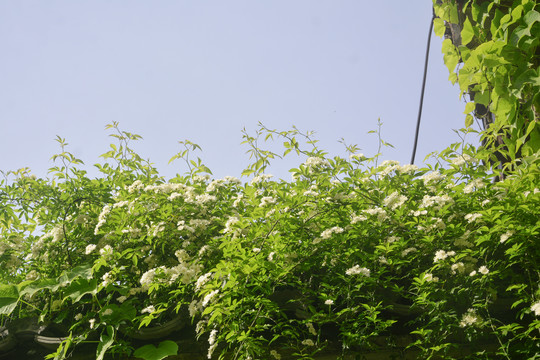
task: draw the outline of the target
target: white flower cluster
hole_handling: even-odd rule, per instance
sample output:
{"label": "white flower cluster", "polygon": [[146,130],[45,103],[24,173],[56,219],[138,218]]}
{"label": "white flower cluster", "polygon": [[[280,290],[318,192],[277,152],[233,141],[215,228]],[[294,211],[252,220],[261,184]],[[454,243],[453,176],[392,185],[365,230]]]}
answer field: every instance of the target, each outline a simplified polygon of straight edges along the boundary
{"label": "white flower cluster", "polygon": [[452,263],[451,268],[452,274],[461,273],[462,275],[465,271],[465,266],[462,262],[458,262],[453,264]]}
{"label": "white flower cluster", "polygon": [[446,195],[438,195],[434,196],[424,195],[420,208],[428,208],[433,206],[436,210],[440,209],[447,204],[453,204],[454,200],[449,196],[445,194]]}
{"label": "white flower cluster", "polygon": [[412,253],[418,251],[417,248],[413,247],[409,247],[411,248],[404,249],[401,253],[401,256],[404,257],[408,255],[410,253]]}
{"label": "white flower cluster", "polygon": [[178,183],[162,183],[164,184],[156,185],[149,185],[144,188],[144,191],[148,192],[161,193],[165,193],[163,194],[181,191],[186,189],[188,187],[184,184]]}
{"label": "white flower cluster", "polygon": [[218,330],[214,329],[210,333],[208,341],[209,343],[209,347],[207,355],[208,360],[209,359],[211,359],[213,353],[218,344],[216,341]]}
{"label": "white flower cluster", "polygon": [[346,270],[346,275],[352,276],[353,275],[362,275],[366,277],[370,277],[370,270],[364,267],[360,268],[360,266],[358,265],[356,265]]}
{"label": "white flower cluster", "polygon": [[439,250],[435,253],[434,262],[435,263],[445,259],[450,256],[454,256],[456,254],[455,251],[449,251],[447,252],[443,250]]}
{"label": "white flower cluster", "polygon": [[378,167],[383,169],[379,171],[378,170],[378,174],[382,176],[386,176],[391,173],[391,172],[400,168],[399,161],[391,160],[386,160]]}
{"label": "white flower cluster", "polygon": [[409,174],[413,174],[419,169],[416,165],[412,164],[408,164],[396,168],[395,170],[400,173]]}
{"label": "white flower cluster", "polygon": [[466,214],[464,218],[470,223],[471,223],[482,217],[482,214],[476,213],[472,213],[470,214]]}
{"label": "white flower cluster", "polygon": [[433,276],[433,274],[429,273],[425,273],[423,277],[423,280],[427,282],[436,282],[440,279],[437,277]]}
{"label": "white flower cluster", "polygon": [[200,276],[197,280],[196,284],[195,285],[195,292],[197,292],[209,281],[213,274],[213,273],[210,272]]}
{"label": "white flower cluster", "polygon": [[99,250],[101,256],[107,258],[111,257],[113,254],[113,250],[111,246],[109,245],[105,245],[104,247]]}
{"label": "white flower cluster", "polygon": [[329,165],[328,161],[323,158],[319,157],[309,157],[305,162],[303,165],[311,168],[322,167],[329,166]]}
{"label": "white flower cluster", "polygon": [[105,205],[102,210],[98,217],[98,223],[95,228],[94,233],[96,235],[98,234],[100,227],[104,224],[106,220],[106,216],[110,213],[111,209],[111,206],[109,205]]}
{"label": "white flower cluster", "polygon": [[460,322],[460,327],[463,327],[472,326],[478,323],[480,320],[479,316],[477,315],[475,310],[471,308],[470,307],[464,315],[463,313],[462,319]]}
{"label": "white flower cluster", "polygon": [[535,302],[537,303],[532,304],[530,310],[534,312],[535,316],[540,316],[540,301]]}
{"label": "white flower cluster", "polygon": [[227,221],[225,225],[224,233],[228,233],[233,231],[233,230],[232,226],[237,223],[239,222],[239,218],[234,216],[231,216]]}
{"label": "white flower cluster", "polygon": [[269,197],[263,197],[260,202],[259,207],[264,207],[271,204],[275,204],[276,203],[276,199],[268,196]]}
{"label": "white flower cluster", "polygon": [[461,166],[467,163],[476,163],[478,160],[474,158],[467,154],[461,154],[454,158],[451,162],[452,164],[457,166]]}
{"label": "white flower cluster", "polygon": [[184,284],[187,284],[197,279],[202,269],[202,266],[198,264],[189,264],[181,261],[179,265],[169,268],[162,266],[148,270],[141,276],[140,281],[143,289],[147,289],[153,283],[166,283],[170,285],[178,279]]}
{"label": "white flower cluster", "polygon": [[220,291],[216,289],[207,294],[204,298],[202,302],[202,306],[203,308],[206,307],[219,292]]}
{"label": "white flower cluster", "polygon": [[354,224],[363,221],[367,220],[367,217],[363,215],[353,215],[351,220],[351,224]]}
{"label": "white flower cluster", "polygon": [[309,339],[306,339],[302,341],[302,344],[306,346],[315,346],[315,342],[314,344],[313,340]]}
{"label": "white flower cluster", "polygon": [[514,233],[514,231],[510,230],[508,230],[508,231],[501,235],[500,239],[500,243],[503,243],[507,241]]}
{"label": "white flower cluster", "polygon": [[251,180],[250,184],[252,185],[260,183],[265,181],[273,177],[273,175],[269,174],[261,174],[256,176]]}
{"label": "white flower cluster", "polygon": [[95,249],[98,246],[95,244],[90,244],[86,246],[85,253],[87,255],[91,254]]}
{"label": "white flower cluster", "polygon": [[[485,266],[481,266],[478,270],[479,273],[484,274],[482,275],[487,275],[489,273],[489,269]],[[477,272],[477,271],[473,271],[468,275],[471,276],[476,276]]]}
{"label": "white flower cluster", "polygon": [[435,182],[437,182],[444,179],[446,177],[437,171],[432,171],[434,172],[427,173],[421,176],[420,179],[422,179],[425,185],[428,186]]}
{"label": "white flower cluster", "polygon": [[479,179],[475,179],[469,183],[463,188],[463,192],[467,194],[479,189],[480,189],[486,186],[481,178],[477,178]]}
{"label": "white flower cluster", "polygon": [[129,193],[132,193],[136,191],[142,190],[144,187],[143,183],[139,180],[136,180],[133,184],[127,187],[126,188]]}
{"label": "white flower cluster", "polygon": [[307,322],[309,323],[306,323],[306,325],[308,329],[309,333],[315,336],[317,336],[317,333],[312,323],[311,322]]}
{"label": "white flower cluster", "polygon": [[394,210],[398,208],[405,203],[405,201],[409,199],[404,195],[400,195],[399,192],[395,191],[384,199],[383,202],[384,205],[392,210]]}
{"label": "white flower cluster", "polygon": [[322,239],[328,239],[334,234],[339,233],[343,233],[344,229],[340,227],[332,227],[332,228],[324,230],[320,235]]}
{"label": "white flower cluster", "polygon": [[385,210],[377,207],[378,208],[374,208],[363,210],[363,212],[368,214],[371,215],[376,215],[379,222],[380,221],[381,222],[388,218],[387,214]]}
{"label": "white flower cluster", "polygon": [[146,313],[150,313],[148,314],[155,312],[155,307],[153,305],[149,305],[149,306],[141,310],[142,315],[143,314]]}

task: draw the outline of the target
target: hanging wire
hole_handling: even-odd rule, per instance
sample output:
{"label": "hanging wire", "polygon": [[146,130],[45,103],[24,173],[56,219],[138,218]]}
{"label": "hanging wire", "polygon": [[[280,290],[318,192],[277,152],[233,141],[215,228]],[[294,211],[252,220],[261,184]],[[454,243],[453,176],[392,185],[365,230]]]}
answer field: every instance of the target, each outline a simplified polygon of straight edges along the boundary
{"label": "hanging wire", "polygon": [[412,155],[410,164],[414,164],[419,134],[422,111],[425,88],[427,73],[428,64],[430,47],[431,38],[435,16],[434,9],[432,9],[433,11],[432,17],[430,23],[429,31],[428,35],[426,51],[422,86],[420,100],[416,129]]}

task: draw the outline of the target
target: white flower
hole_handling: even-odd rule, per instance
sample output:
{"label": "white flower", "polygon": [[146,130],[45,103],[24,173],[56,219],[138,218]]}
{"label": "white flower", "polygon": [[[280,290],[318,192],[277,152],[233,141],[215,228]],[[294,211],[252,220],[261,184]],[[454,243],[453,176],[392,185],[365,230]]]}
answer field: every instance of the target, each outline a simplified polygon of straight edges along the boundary
{"label": "white flower", "polygon": [[483,214],[476,213],[472,213],[470,214],[466,214],[464,218],[470,223],[474,222],[477,219],[483,216],[481,215]]}
{"label": "white flower", "polygon": [[462,319],[460,323],[460,327],[472,326],[473,325],[479,321],[479,317],[477,315],[475,310],[473,309],[468,309],[466,313],[462,316]]}
{"label": "white flower", "polygon": [[304,340],[302,342],[303,345],[308,346],[313,346],[315,345],[313,341],[314,340],[308,339]]}
{"label": "white flower", "polygon": [[251,185],[259,183],[267,180],[273,177],[273,175],[269,174],[261,174],[257,176],[256,176],[252,179],[250,183]]}
{"label": "white flower", "polygon": [[383,204],[388,207],[392,210],[394,210],[400,207],[408,198],[404,195],[400,195],[399,192],[395,191],[383,200]]}
{"label": "white flower", "polygon": [[209,345],[213,345],[216,341],[216,338],[218,331],[219,330],[215,329],[213,330],[212,330],[209,336],[209,340],[208,338]]}
{"label": "white flower", "polygon": [[149,306],[141,310],[141,313],[151,313],[155,312],[155,307],[153,305],[149,305]]}
{"label": "white flower", "polygon": [[240,221],[239,220],[237,217],[232,216],[232,217],[229,218],[225,225],[224,233],[227,233],[232,231],[232,226]]}
{"label": "white flower", "polygon": [[477,272],[476,271],[472,271],[469,275],[471,277],[472,277],[476,276]]}
{"label": "white flower", "polygon": [[344,231],[343,228],[339,227],[332,227],[332,228],[325,230],[321,233],[321,238],[324,239],[328,239],[335,233],[341,233]]}
{"label": "white flower", "polygon": [[189,304],[188,309],[189,313],[192,318],[201,310],[201,303],[196,300],[194,300]]}
{"label": "white flower", "polygon": [[514,234],[514,231],[510,230],[501,235],[500,239],[500,243],[504,243],[504,242],[509,239],[508,238]]}
{"label": "white flower", "polygon": [[128,192],[131,193],[135,192],[136,190],[140,190],[144,188],[144,186],[140,180],[136,180],[133,184],[128,187],[127,188]]}
{"label": "white flower", "polygon": [[105,316],[111,315],[113,312],[114,311],[110,308],[108,308],[104,311],[103,311],[102,315]]}
{"label": "white flower", "polygon": [[100,255],[105,257],[113,254],[113,250],[111,246],[110,245],[106,245],[101,249],[100,250]]}
{"label": "white flower", "polygon": [[212,276],[212,274],[213,273],[209,272],[199,277],[196,283],[195,290],[197,292],[207,283]]}
{"label": "white flower", "polygon": [[326,299],[324,303],[326,303],[324,304],[330,306],[334,304],[334,301],[330,299],[327,299],[327,301]]}
{"label": "white flower", "polygon": [[92,318],[94,319],[90,319],[89,321],[90,329],[93,329],[95,325],[96,319]]}
{"label": "white flower", "polygon": [[127,301],[127,296],[121,296],[117,298],[117,300],[119,303],[123,303],[126,299]]}
{"label": "white flower", "polygon": [[408,255],[408,254],[412,252],[416,252],[418,250],[414,247],[409,247],[411,248],[408,248],[402,251],[401,256],[404,257]]}
{"label": "white flower", "polygon": [[435,253],[434,262],[435,263],[445,259],[450,256],[454,256],[456,252],[452,251],[447,252],[443,250],[439,250]]}
{"label": "white flower", "polygon": [[272,252],[268,255],[267,260],[271,262],[272,262],[274,258],[275,252]]}
{"label": "white flower", "polygon": [[416,172],[418,169],[418,167],[416,165],[412,164],[408,164],[396,168],[397,173],[398,172],[407,174]]}
{"label": "white flower", "polygon": [[317,333],[312,323],[311,322],[307,322],[309,323],[306,323],[306,325],[308,328],[309,333],[315,336],[317,335]]}
{"label": "white flower", "polygon": [[276,199],[272,197],[263,197],[259,206],[259,207],[263,207],[270,204],[274,204],[276,203]]}
{"label": "white flower", "polygon": [[463,192],[467,194],[479,189],[485,187],[485,185],[482,179],[480,178],[472,181],[464,187]]}
{"label": "white flower", "polygon": [[426,273],[423,278],[425,281],[430,282],[436,282],[440,279],[438,277],[434,277],[431,273]]}
{"label": "white flower", "polygon": [[461,262],[459,262],[451,265],[451,269],[453,274],[456,274],[456,272],[463,273],[465,271],[465,267],[463,263]]}
{"label": "white flower", "polygon": [[219,290],[213,290],[205,296],[202,303],[202,307],[206,307],[209,302],[219,293]]}
{"label": "white flower", "polygon": [[255,247],[257,248],[253,248],[252,251],[255,253],[259,253],[261,250],[262,249]]}
{"label": "white flower", "polygon": [[485,266],[481,266],[478,271],[479,272],[484,275],[487,275],[489,273],[489,269]]}
{"label": "white flower", "polygon": [[145,272],[141,277],[140,281],[141,285],[145,286],[149,286],[152,283],[155,276],[156,269],[155,268]]}
{"label": "white flower", "polygon": [[535,316],[540,316],[540,301],[538,301],[532,305],[530,309],[535,313]]}
{"label": "white flower", "polygon": [[377,219],[382,222],[383,221],[388,217],[386,212],[384,209],[378,208],[373,208],[364,210],[362,211],[370,215],[377,215]]}
{"label": "white flower", "polygon": [[362,268],[359,267],[359,265],[356,265],[351,268],[347,270],[346,271],[346,275],[352,276],[353,275],[362,275],[368,277],[370,277],[370,270],[364,267]]}
{"label": "white flower", "polygon": [[74,319],[77,321],[81,320],[83,317],[84,316],[80,313],[79,313],[75,315]]}
{"label": "white flower", "polygon": [[362,215],[355,215],[352,217],[351,224],[354,224],[358,222],[367,220],[367,217]]}
{"label": "white flower", "polygon": [[444,179],[445,176],[440,174],[438,171],[434,171],[434,172],[424,174],[419,178],[423,180],[423,181],[426,186],[433,182],[436,182],[441,180]]}
{"label": "white flower", "polygon": [[467,154],[461,154],[463,155],[458,155],[456,158],[452,159],[451,163],[454,165],[459,166],[463,165],[466,163],[473,163],[477,162],[477,160],[469,155]]}
{"label": "white flower", "polygon": [[99,216],[98,217],[98,223],[95,228],[94,233],[96,235],[98,234],[100,227],[104,224],[106,220],[106,216],[110,213],[111,209],[111,206],[109,205],[105,205],[102,210]]}
{"label": "white flower", "polygon": [[318,157],[309,157],[304,164],[305,166],[312,167],[327,166],[329,165],[328,161],[322,158]]}

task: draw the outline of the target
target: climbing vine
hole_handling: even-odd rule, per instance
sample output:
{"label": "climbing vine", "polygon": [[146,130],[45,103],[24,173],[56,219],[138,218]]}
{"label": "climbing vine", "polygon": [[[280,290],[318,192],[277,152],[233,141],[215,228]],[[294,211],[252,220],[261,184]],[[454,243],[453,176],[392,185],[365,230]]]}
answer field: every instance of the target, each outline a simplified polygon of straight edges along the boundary
{"label": "climbing vine", "polygon": [[529,162],[536,158],[531,156],[540,150],[540,55],[539,51],[540,33],[540,7],[535,0],[497,0],[493,1],[475,0],[464,1],[454,0],[434,0],[434,31],[438,36],[445,37],[442,46],[444,61],[450,72],[449,81],[459,84],[460,94],[468,99],[465,109],[466,117],[465,124],[468,128],[474,124],[474,117],[478,120],[483,131],[482,137],[483,145],[491,151],[491,163],[502,163],[507,168],[517,161]]}

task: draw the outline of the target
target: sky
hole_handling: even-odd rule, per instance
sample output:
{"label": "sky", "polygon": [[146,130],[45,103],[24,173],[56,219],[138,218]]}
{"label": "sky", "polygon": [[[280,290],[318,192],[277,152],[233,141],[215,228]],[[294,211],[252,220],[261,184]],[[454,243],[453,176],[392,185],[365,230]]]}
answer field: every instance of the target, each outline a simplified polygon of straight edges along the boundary
{"label": "sky", "polygon": [[[182,149],[178,141],[187,139],[202,146],[202,152],[196,153],[217,177],[238,176],[250,162],[246,146],[242,144],[242,128],[254,135],[259,121],[269,128],[284,131],[294,126],[303,131],[314,131],[320,148],[332,155],[347,156],[340,138],[348,144],[357,144],[367,156],[377,154],[378,137],[367,132],[376,129],[378,118],[382,120],[381,137],[395,147],[383,149],[383,158],[409,163],[413,145],[431,11],[431,1],[289,0],[123,1],[20,0],[0,2],[0,171],[29,167],[36,176],[46,177],[48,169],[54,165],[50,156],[60,152],[56,136],[67,139],[69,151],[84,161],[91,177],[99,174],[92,166],[114,141],[105,129],[106,124],[118,122],[121,129],[144,137],[132,146],[142,157],[151,161],[167,179],[188,169],[181,161],[168,164],[169,159]],[[432,40],[422,120],[415,164],[421,165],[425,156],[460,140],[454,130],[464,127],[464,102],[459,99],[459,88],[450,84],[441,53],[441,39],[432,34]],[[290,179],[287,171],[303,160],[291,158],[277,161],[268,171],[281,178]]]}

